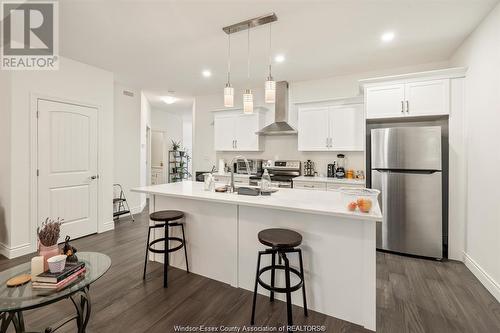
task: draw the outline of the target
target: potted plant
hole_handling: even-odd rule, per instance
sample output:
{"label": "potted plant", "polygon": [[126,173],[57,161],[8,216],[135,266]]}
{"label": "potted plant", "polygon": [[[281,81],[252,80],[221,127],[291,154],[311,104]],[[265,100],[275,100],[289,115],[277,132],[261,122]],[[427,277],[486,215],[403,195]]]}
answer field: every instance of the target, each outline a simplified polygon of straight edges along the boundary
{"label": "potted plant", "polygon": [[48,265],[47,260],[51,257],[60,254],[60,250],[57,243],[60,235],[60,227],[64,219],[58,218],[55,220],[50,218],[46,218],[45,222],[42,222],[42,226],[37,229],[38,241],[38,249],[39,255],[44,257],[44,270],[48,270]]}
{"label": "potted plant", "polygon": [[181,146],[180,141],[171,140],[172,144],[172,150],[174,151],[178,151]]}

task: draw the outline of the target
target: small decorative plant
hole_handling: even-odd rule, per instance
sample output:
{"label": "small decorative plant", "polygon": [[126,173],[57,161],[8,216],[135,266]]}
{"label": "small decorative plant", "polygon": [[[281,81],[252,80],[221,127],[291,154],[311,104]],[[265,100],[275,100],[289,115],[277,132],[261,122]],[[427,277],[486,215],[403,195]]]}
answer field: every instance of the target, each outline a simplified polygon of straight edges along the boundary
{"label": "small decorative plant", "polygon": [[172,142],[172,150],[175,151],[180,150],[178,149],[182,146],[181,145],[180,141],[171,140]]}
{"label": "small decorative plant", "polygon": [[60,227],[63,221],[64,220],[58,217],[57,219],[48,218],[43,222],[41,228],[37,229],[38,238],[41,244],[46,247],[57,245],[58,240],[60,235]]}

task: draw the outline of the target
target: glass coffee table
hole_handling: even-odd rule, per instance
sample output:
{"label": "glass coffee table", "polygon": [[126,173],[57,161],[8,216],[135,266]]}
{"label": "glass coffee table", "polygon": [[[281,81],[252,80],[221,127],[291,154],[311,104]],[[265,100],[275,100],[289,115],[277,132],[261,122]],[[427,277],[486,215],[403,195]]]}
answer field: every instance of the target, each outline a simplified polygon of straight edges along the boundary
{"label": "glass coffee table", "polygon": [[29,274],[31,267],[30,262],[22,264],[4,271],[0,273],[0,333],[6,332],[9,326],[13,325],[16,333],[25,331],[23,315],[23,311],[38,308],[65,299],[69,298],[72,302],[76,310],[76,314],[72,316],[65,318],[60,321],[41,331],[47,333],[55,331],[73,320],[77,321],[78,332],[85,332],[86,327],[90,318],[91,308],[91,304],[89,291],[90,285],[106,273],[111,265],[111,259],[105,254],[93,252],[79,252],[76,253],[79,260],[85,262],[86,268],[86,272],[84,277],[58,291],[33,289],[30,282],[17,287],[7,287],[6,282],[11,278],[23,274]]}

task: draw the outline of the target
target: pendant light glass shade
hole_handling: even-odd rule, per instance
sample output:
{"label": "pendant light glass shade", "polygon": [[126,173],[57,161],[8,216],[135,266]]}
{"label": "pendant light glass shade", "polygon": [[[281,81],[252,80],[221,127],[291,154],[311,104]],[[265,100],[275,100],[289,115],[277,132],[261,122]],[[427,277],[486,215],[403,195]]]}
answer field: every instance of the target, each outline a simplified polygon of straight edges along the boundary
{"label": "pendant light glass shade", "polygon": [[233,107],[234,105],[234,89],[231,85],[230,80],[230,74],[231,68],[230,64],[231,56],[231,43],[230,34],[228,34],[228,54],[227,75],[227,81],[226,85],[224,89],[224,106],[227,107]]}
{"label": "pendant light glass shade", "polygon": [[271,72],[272,74],[272,62],[271,58],[272,48],[272,36],[271,23],[269,23],[269,62],[268,66],[269,70],[269,74],[268,77],[265,82],[265,103],[275,103],[276,95],[276,83],[273,78]]}
{"label": "pendant light glass shade", "polygon": [[[243,96],[243,108],[244,114],[252,114],[253,112],[253,94],[251,90],[252,89],[247,88],[244,93]],[[247,35],[247,53],[247,71],[248,83],[250,83],[250,26],[248,26]]]}
{"label": "pendant light glass shade", "polygon": [[227,107],[233,107],[234,105],[234,88],[228,83],[224,89],[224,106]]}
{"label": "pendant light glass shade", "polygon": [[266,81],[265,84],[265,103],[275,103],[276,89],[276,83],[272,77],[270,76],[269,76]]}
{"label": "pendant light glass shade", "polygon": [[253,94],[251,90],[252,89],[246,89],[244,94],[243,95],[243,110],[245,114],[252,114],[253,112]]}

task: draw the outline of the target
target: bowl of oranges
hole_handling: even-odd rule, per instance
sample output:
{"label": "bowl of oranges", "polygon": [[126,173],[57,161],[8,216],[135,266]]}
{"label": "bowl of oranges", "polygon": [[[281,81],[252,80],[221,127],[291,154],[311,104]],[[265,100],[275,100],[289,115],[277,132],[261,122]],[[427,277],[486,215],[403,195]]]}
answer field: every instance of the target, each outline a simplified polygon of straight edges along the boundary
{"label": "bowl of oranges", "polygon": [[379,191],[375,189],[359,188],[348,188],[344,187],[339,189],[341,195],[342,201],[347,210],[351,212],[355,212],[358,211],[364,213],[370,213],[373,207],[376,203],[378,199]]}

